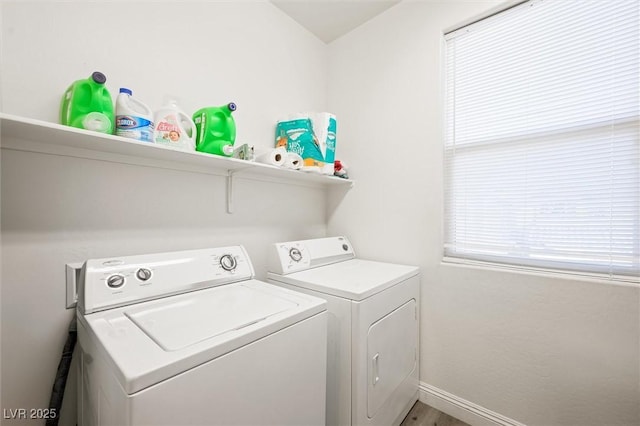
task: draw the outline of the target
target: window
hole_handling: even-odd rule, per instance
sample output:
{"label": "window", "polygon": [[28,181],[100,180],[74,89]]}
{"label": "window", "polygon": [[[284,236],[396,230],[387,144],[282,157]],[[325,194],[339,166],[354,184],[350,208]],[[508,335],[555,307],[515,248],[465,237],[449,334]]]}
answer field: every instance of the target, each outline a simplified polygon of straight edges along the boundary
{"label": "window", "polygon": [[483,261],[517,266],[538,267],[607,275],[613,279],[637,281],[640,267],[640,152],[639,131],[640,37],[639,8],[636,0],[581,1],[533,0],[446,34],[445,213],[445,257],[458,262]]}

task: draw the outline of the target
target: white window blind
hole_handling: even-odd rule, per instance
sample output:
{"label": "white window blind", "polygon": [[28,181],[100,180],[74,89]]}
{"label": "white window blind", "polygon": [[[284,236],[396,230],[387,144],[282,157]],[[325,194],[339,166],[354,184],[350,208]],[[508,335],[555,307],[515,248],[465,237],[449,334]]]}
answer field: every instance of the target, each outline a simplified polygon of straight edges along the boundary
{"label": "white window blind", "polygon": [[639,5],[637,0],[533,0],[514,7],[446,35],[445,222],[445,256],[465,262],[470,260],[604,274],[614,279],[635,281],[640,273],[640,153],[639,128],[640,42]]}

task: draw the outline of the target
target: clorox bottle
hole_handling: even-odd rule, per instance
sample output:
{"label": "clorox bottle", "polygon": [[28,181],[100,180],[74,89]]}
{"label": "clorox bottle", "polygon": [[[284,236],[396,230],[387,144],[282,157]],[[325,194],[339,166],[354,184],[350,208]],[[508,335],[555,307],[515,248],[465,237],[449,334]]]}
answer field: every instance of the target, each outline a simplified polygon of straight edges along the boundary
{"label": "clorox bottle", "polygon": [[191,118],[179,109],[175,99],[169,98],[164,107],[160,109],[155,113],[154,120],[154,142],[160,144],[189,151],[195,150],[196,127]]}
{"label": "clorox bottle", "polygon": [[78,80],[71,84],[64,94],[62,99],[60,111],[60,124],[104,133],[113,134],[114,126],[114,108],[111,96],[105,85],[106,79],[105,75],[96,71],[87,79]]}
{"label": "clorox bottle", "polygon": [[218,107],[211,107],[203,108],[194,113],[193,118],[197,131],[196,150],[200,152],[204,152],[217,155],[230,156],[233,154],[233,147],[235,140],[236,132],[235,121],[231,113],[237,109],[236,104],[232,102],[228,104]]}
{"label": "clorox bottle", "polygon": [[152,110],[142,102],[132,97],[132,91],[127,88],[120,88],[119,94],[116,101],[116,135],[134,139],[145,142],[153,142],[154,128]]}

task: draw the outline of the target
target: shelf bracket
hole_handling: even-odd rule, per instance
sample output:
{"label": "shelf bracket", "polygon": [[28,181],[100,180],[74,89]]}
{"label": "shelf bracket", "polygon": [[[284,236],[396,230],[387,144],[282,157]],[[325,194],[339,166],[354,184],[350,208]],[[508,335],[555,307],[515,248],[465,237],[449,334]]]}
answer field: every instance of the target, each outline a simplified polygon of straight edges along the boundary
{"label": "shelf bracket", "polygon": [[234,171],[228,169],[226,180],[226,209],[228,214],[233,214],[233,183]]}

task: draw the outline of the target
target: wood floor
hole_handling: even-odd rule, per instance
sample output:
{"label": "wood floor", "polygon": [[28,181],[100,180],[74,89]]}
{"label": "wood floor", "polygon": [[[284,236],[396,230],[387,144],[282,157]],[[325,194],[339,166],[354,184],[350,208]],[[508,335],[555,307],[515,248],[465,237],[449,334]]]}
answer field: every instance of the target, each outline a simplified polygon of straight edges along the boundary
{"label": "wood floor", "polygon": [[468,424],[439,411],[419,401],[417,401],[408,414],[400,426],[469,426]]}

